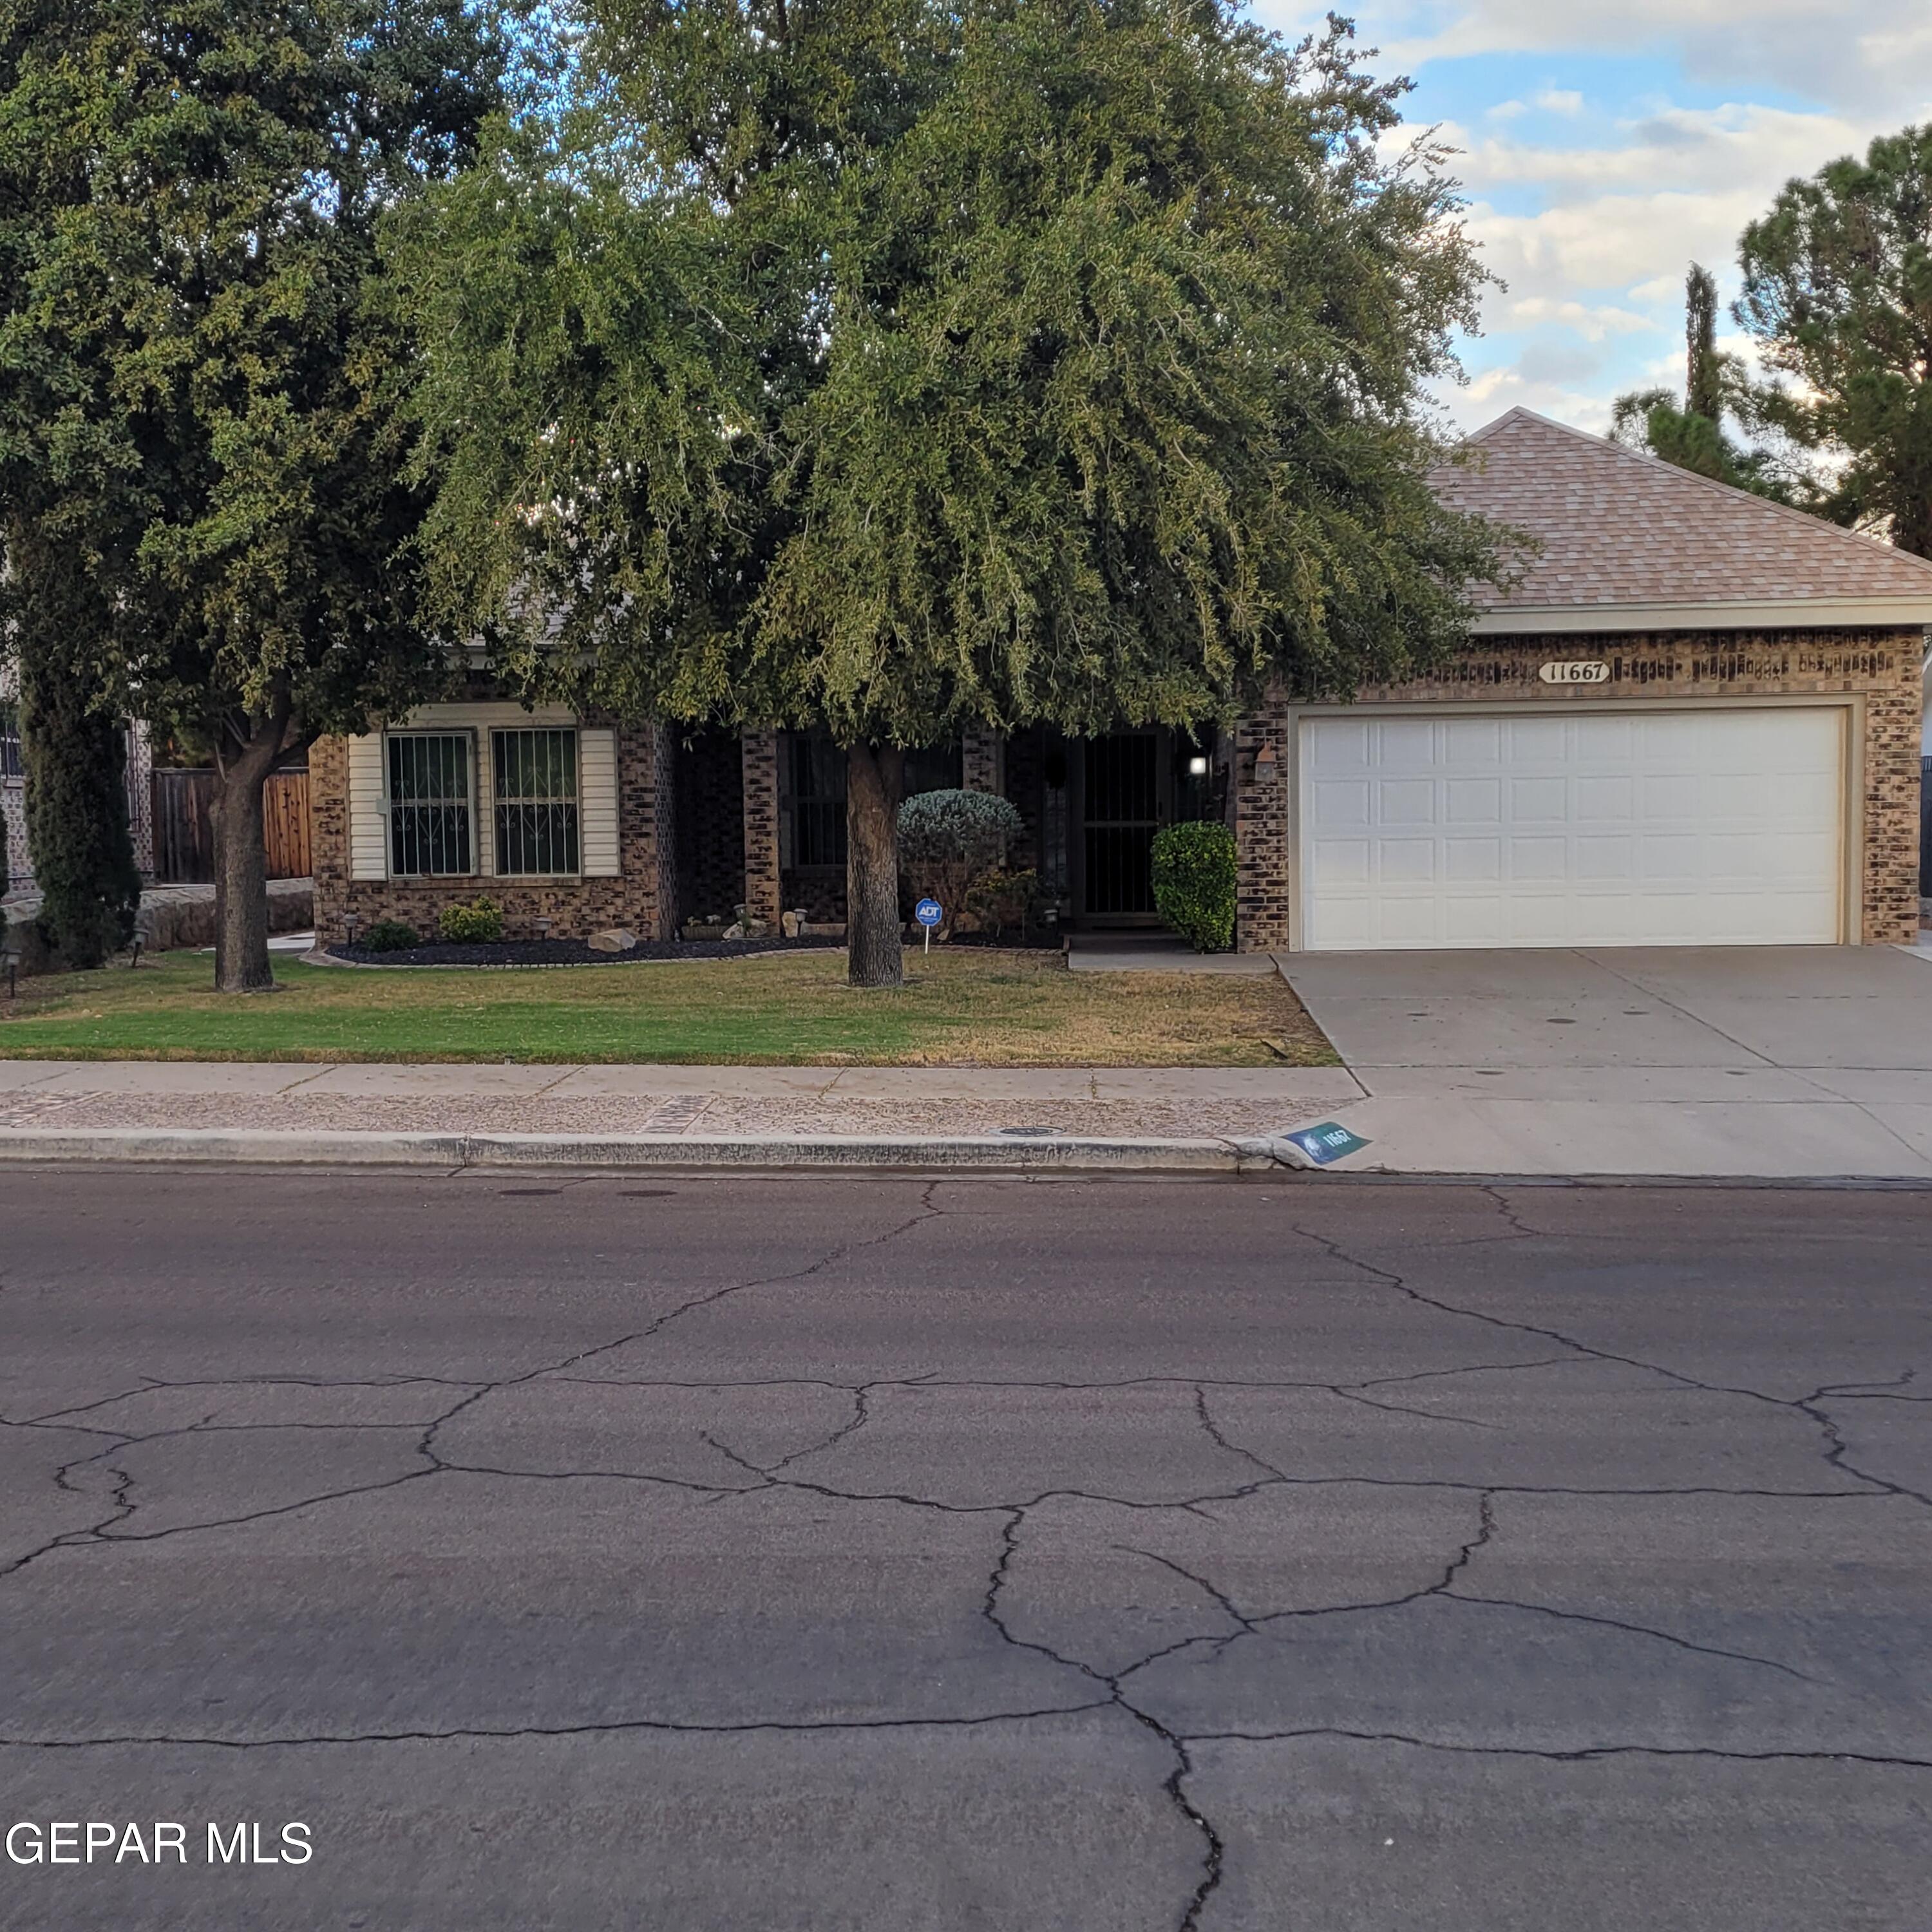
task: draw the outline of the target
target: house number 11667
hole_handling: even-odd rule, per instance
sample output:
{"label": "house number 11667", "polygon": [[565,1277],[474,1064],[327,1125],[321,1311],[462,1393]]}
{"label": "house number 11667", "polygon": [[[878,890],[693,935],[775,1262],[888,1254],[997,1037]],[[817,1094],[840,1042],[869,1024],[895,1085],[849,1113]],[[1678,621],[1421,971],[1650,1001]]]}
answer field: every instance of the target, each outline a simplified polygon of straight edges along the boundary
{"label": "house number 11667", "polygon": [[1538,678],[1546,684],[1592,685],[1607,682],[1610,676],[1610,665],[1603,661],[1563,661],[1545,662],[1539,667]]}

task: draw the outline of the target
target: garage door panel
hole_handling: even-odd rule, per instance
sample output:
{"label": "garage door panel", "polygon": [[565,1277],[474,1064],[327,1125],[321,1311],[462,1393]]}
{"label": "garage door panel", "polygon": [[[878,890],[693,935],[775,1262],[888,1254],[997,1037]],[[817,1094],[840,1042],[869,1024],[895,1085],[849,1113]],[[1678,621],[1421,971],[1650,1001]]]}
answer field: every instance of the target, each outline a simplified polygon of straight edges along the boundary
{"label": "garage door panel", "polygon": [[1444,820],[1449,825],[1499,824],[1502,816],[1502,784],[1499,778],[1451,778],[1444,782]]}
{"label": "garage door panel", "polygon": [[1374,787],[1366,779],[1347,782],[1324,779],[1314,787],[1312,806],[1316,822],[1322,829],[1352,830],[1367,827],[1374,822],[1372,802]]}
{"label": "garage door panel", "polygon": [[1421,778],[1409,780],[1383,780],[1376,787],[1376,822],[1385,826],[1432,825],[1437,819],[1437,788],[1433,779]]}
{"label": "garage door panel", "polygon": [[1561,825],[1568,822],[1570,815],[1570,782],[1565,777],[1527,778],[1515,776],[1508,783],[1507,794],[1511,822],[1520,825],[1538,822]]}
{"label": "garage door panel", "polygon": [[1302,944],[1316,949],[1433,946],[1832,943],[1842,924],[1844,712],[1838,708],[1792,706],[1580,715],[1305,719],[1301,728]]}
{"label": "garage door panel", "polygon": [[1444,842],[1444,878],[1454,883],[1500,884],[1504,876],[1502,842],[1496,838],[1450,838]]}

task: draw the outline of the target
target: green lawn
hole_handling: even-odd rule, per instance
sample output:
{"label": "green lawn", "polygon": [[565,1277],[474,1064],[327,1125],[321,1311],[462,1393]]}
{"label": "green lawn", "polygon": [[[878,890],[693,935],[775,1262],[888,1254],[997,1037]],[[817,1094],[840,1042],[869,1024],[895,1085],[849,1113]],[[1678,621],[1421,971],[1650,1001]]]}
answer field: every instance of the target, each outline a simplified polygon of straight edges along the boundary
{"label": "green lawn", "polygon": [[1040,1065],[1245,1065],[1336,1064],[1327,1042],[1278,977],[1069,974],[1058,955],[944,951],[908,956],[908,985],[894,992],[856,992],[846,986],[842,953],[787,954],[732,960],[532,970],[436,969],[351,970],[277,961],[280,990],[268,995],[216,996],[208,954],[176,953],[95,973],[28,980],[0,1020],[0,1058]]}

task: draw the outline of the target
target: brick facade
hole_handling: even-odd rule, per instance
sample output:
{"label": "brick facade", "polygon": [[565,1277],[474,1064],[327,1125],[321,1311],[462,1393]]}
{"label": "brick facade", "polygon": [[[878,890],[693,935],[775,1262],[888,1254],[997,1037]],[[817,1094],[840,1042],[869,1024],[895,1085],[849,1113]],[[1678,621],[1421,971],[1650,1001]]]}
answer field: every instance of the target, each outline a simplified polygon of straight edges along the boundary
{"label": "brick facade", "polygon": [[[310,755],[316,925],[320,941],[338,944],[346,937],[345,920],[352,914],[363,928],[382,917],[401,920],[426,934],[433,933],[440,911],[451,903],[487,896],[504,909],[507,936],[532,937],[538,917],[549,918],[552,937],[583,937],[609,927],[628,928],[647,940],[673,937],[676,909],[674,788],[658,783],[673,756],[668,734],[649,727],[620,728],[616,736],[620,875],[577,880],[488,876],[356,880],[349,878],[348,741],[334,736],[316,740]],[[605,724],[607,719],[586,716],[586,724]]]}
{"label": "brick facade", "polygon": [[999,794],[1003,790],[1004,740],[1000,734],[988,730],[973,730],[963,734],[961,746],[961,789],[969,791]]}
{"label": "brick facade", "polygon": [[[1481,640],[1426,679],[1363,690],[1357,701],[1480,705],[1525,702],[1569,706],[1628,703],[1634,696],[1666,701],[1779,696],[1856,697],[1862,710],[1862,869],[1859,936],[1866,944],[1911,943],[1917,931],[1922,631],[1913,629],[1603,635],[1576,634]],[[1278,698],[1240,721],[1235,747],[1238,946],[1244,951],[1282,950],[1290,944],[1294,831],[1290,792],[1294,706]],[[1544,686],[1537,674],[1544,662],[1582,658],[1607,661],[1612,676],[1600,686]]]}
{"label": "brick facade", "polygon": [[741,755],[745,904],[748,918],[764,920],[776,929],[782,914],[779,855],[779,734],[776,731],[746,732],[742,737]]}

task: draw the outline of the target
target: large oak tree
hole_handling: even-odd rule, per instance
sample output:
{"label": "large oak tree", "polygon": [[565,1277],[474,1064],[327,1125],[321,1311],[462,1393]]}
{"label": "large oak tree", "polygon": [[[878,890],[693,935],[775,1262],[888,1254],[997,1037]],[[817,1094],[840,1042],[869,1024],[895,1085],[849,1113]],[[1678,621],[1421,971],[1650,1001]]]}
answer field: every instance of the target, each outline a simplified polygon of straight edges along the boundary
{"label": "large oak tree", "polygon": [[482,116],[499,104],[500,42],[488,20],[456,0],[0,0],[0,514],[11,592],[39,595],[33,561],[50,541],[84,566],[106,621],[78,628],[66,644],[107,703],[132,707],[206,753],[217,769],[218,985],[236,991],[269,986],[261,796],[276,760],[324,730],[356,728],[430,688],[443,664],[400,558],[428,496],[404,477],[393,404],[407,376],[401,338],[375,302],[378,215],[468,158]]}
{"label": "large oak tree", "polygon": [[424,475],[440,479],[425,538],[443,620],[488,626],[514,673],[643,715],[827,728],[848,752],[850,976],[865,986],[899,979],[895,818],[906,748],[1042,720],[1073,732],[1222,719],[1276,680],[1306,694],[1402,674],[1462,640],[1467,584],[1496,569],[1495,533],[1443,508],[1425,481],[1439,454],[1420,398],[1472,315],[1478,275],[1436,153],[1390,143],[1402,83],[1374,82],[1354,61],[1343,28],[1292,47],[1216,1],[592,0],[568,98],[544,124],[500,128],[494,158],[397,222],[394,260],[418,331]]}

